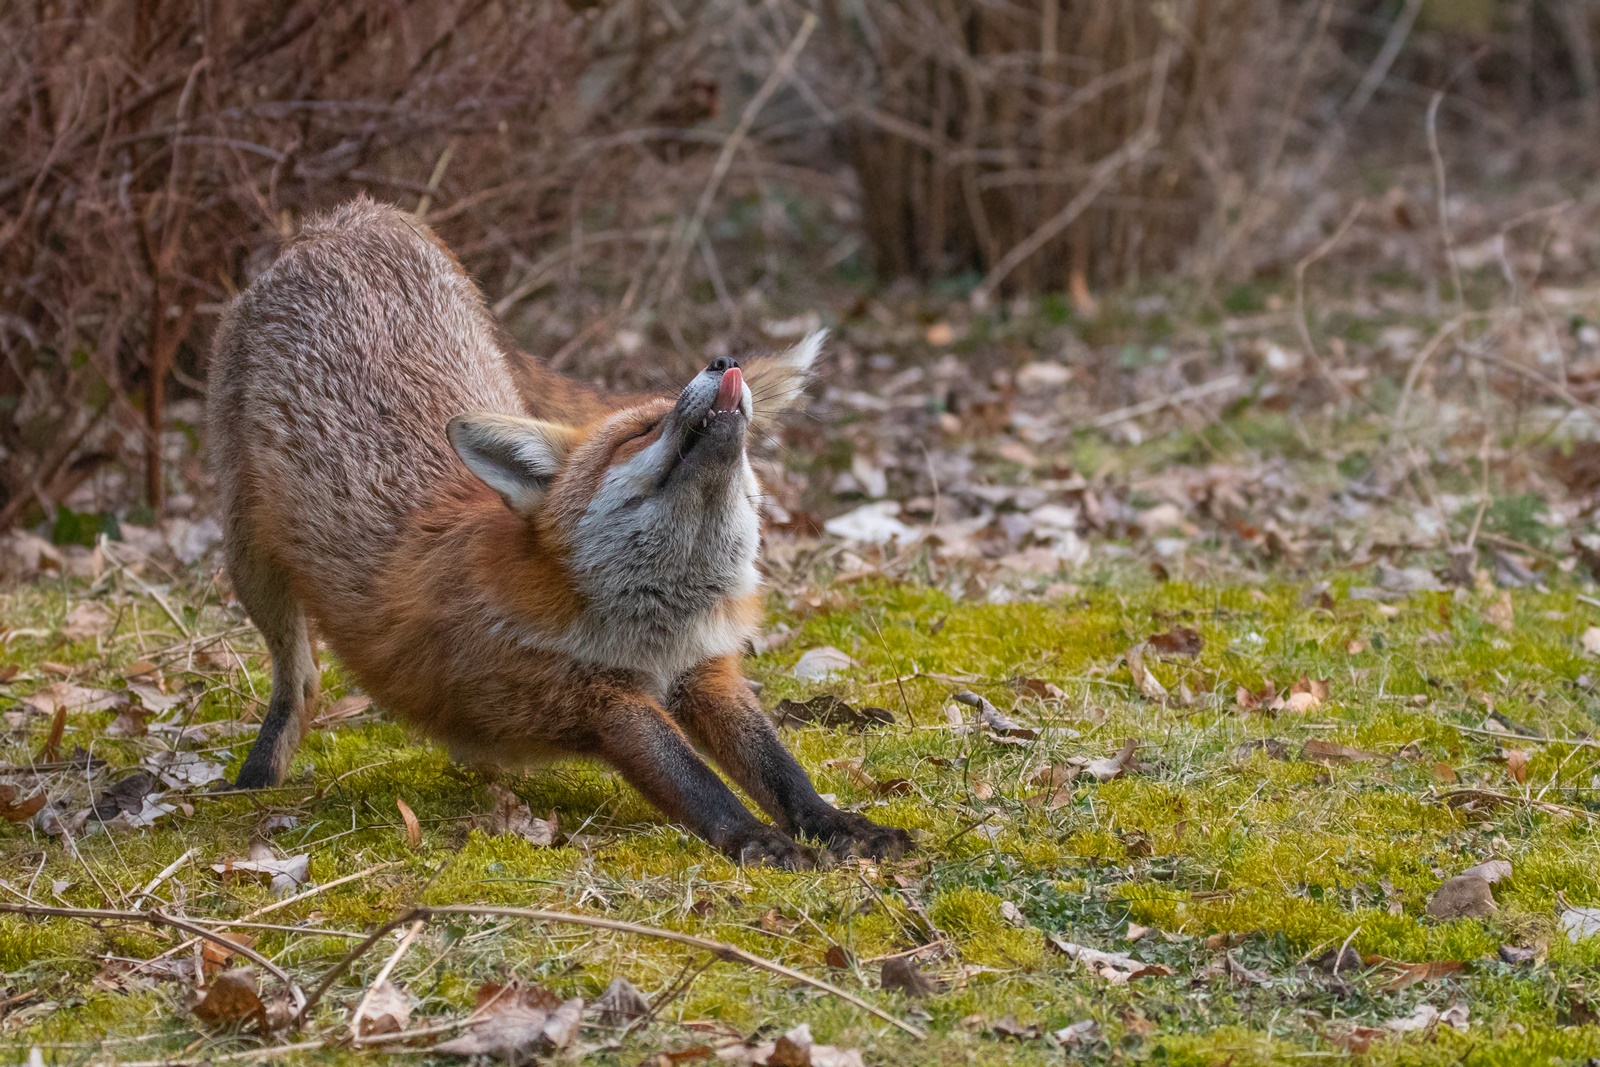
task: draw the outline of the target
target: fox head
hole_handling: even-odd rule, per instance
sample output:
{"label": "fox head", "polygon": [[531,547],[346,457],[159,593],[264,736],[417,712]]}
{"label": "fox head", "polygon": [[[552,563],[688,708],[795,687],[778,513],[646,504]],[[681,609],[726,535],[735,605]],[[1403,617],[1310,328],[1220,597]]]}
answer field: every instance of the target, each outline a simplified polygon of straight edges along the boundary
{"label": "fox head", "polygon": [[673,398],[661,397],[619,410],[584,427],[498,414],[464,414],[449,421],[449,441],[470,472],[500,495],[508,507],[531,524],[545,543],[559,548],[585,601],[620,623],[676,624],[731,598],[745,598],[756,590],[760,487],[747,457],[747,437],[799,399],[826,335],[819,330],[783,354],[753,359],[744,367],[726,356],[713,361]]}

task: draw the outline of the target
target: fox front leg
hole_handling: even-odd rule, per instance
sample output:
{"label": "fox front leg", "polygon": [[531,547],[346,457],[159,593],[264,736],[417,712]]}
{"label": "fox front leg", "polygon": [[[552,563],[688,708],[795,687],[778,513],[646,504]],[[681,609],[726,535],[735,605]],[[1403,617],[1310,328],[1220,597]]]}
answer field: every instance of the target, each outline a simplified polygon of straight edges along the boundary
{"label": "fox front leg", "polygon": [[783,829],[823,841],[833,853],[884,859],[899,858],[913,847],[910,835],[904,830],[877,824],[858,814],[838,810],[821,799],[805,771],[785,747],[742,676],[736,656],[705,662],[681,680],[668,705],[672,716]]}
{"label": "fox front leg", "polygon": [[815,852],[795,842],[790,836],[756,818],[703,760],[659,705],[642,697],[636,700],[614,703],[606,707],[594,741],[589,746],[591,753],[615,767],[644,797],[674,820],[682,823],[739,864],[769,864],[799,871],[816,865]]}

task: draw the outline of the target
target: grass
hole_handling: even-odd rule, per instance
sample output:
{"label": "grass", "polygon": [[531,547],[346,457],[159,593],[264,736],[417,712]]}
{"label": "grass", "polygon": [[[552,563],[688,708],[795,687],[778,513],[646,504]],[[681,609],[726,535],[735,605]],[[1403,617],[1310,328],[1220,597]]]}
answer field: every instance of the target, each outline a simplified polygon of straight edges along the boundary
{"label": "grass", "polygon": [[[1370,574],[1330,572],[1332,608],[1304,604],[1314,574],[1280,574],[1259,585],[1161,584],[1123,571],[1085,576],[1062,596],[996,605],[952,597],[917,582],[838,582],[796,608],[774,594],[773,615],[798,635],[748,664],[770,703],[819,691],[787,673],[802,649],[832,643],[860,665],[829,689],[848,700],[890,707],[897,725],[865,733],[807,727],[785,735],[824,793],[917,834],[922,847],[908,862],[797,873],[737,868],[660,817],[605,770],[567,763],[512,783],[537,815],[552,812],[586,847],[542,848],[471,825],[491,805],[486,784],[381,717],[312,733],[283,788],[251,796],[204,794],[145,830],[83,833],[72,847],[25,822],[0,829],[6,898],[121,909],[155,873],[192,847],[198,856],[157,894],[192,915],[235,918],[274,900],[265,883],[220,878],[210,868],[265,835],[281,855],[308,854],[314,884],[387,863],[376,872],[274,913],[270,922],[363,933],[411,903],[493,903],[603,914],[716,938],[837,982],[931,1031],[921,1044],[831,997],[670,944],[496,917],[434,922],[393,974],[418,1002],[413,1024],[467,1012],[481,983],[514,976],[592,1000],[618,975],[653,993],[704,967],[655,1025],[593,1052],[586,1062],[635,1064],[654,1053],[808,1022],[820,1041],[862,1049],[869,1063],[1059,1064],[1064,1052],[1051,1040],[1002,1040],[990,1028],[1008,1015],[1047,1032],[1093,1018],[1101,1039],[1075,1054],[1097,1062],[1242,1065],[1354,1058],[1376,1064],[1576,1063],[1599,1054],[1600,938],[1572,943],[1557,926],[1561,904],[1600,906],[1600,833],[1592,819],[1554,815],[1516,801],[1490,812],[1453,809],[1439,795],[1463,785],[1595,811],[1599,751],[1555,743],[1531,746],[1526,783],[1513,782],[1495,739],[1472,732],[1491,710],[1549,737],[1593,732],[1600,706],[1578,638],[1597,616],[1571,583],[1515,592],[1509,633],[1483,618],[1497,590],[1416,594],[1386,603],[1349,596]],[[201,1028],[176,982],[116,980],[101,973],[105,957],[146,959],[174,943],[166,930],[0,916],[0,1035],[56,1064],[223,1054],[259,1047],[260,1038]],[[126,664],[182,642],[165,613],[135,586],[113,577],[93,589],[64,579],[16,588],[0,597],[0,620],[17,631],[5,653],[20,669],[0,700],[13,704],[67,668],[79,685],[117,685]],[[270,682],[252,632],[234,635],[245,670],[176,653],[164,660],[169,687],[202,687],[195,723],[254,717]],[[1198,694],[1192,706],[1155,705],[1138,695],[1121,653],[1179,621],[1200,630],[1206,645],[1196,660],[1153,663],[1162,684]],[[1514,864],[1490,919],[1432,920],[1423,909],[1442,880],[1491,855]],[[1330,977],[1307,961],[1347,942],[1363,954],[1406,963],[1464,960],[1459,975],[1384,992],[1388,971]],[[1140,772],[1103,783],[1081,774],[1058,807],[1037,806],[1036,774],[1053,763],[1112,755],[1126,737],[1139,739]],[[326,934],[260,930],[256,948],[308,984],[355,942]],[[875,959],[939,937],[949,948],[921,961],[947,988],[921,1003],[878,990]],[[968,686],[1041,733],[1018,745],[948,728],[945,706]],[[1463,1001],[1471,1027],[1375,1040],[1364,1054],[1345,1049],[1332,1035]],[[155,739],[108,737],[113,711],[70,716],[63,741],[124,767],[159,747]],[[1053,949],[1051,936],[1165,965],[1175,973],[1113,986]],[[311,1033],[337,1033],[390,950],[387,942],[359,961],[313,1014]],[[1309,712],[1244,712],[1234,690],[1326,677],[1328,700]],[[165,594],[198,633],[238,626],[200,576],[182,576]],[[93,594],[114,610],[114,630],[71,644],[58,631],[71,605]],[[44,742],[46,717],[11,715],[4,758],[23,765]],[[1379,758],[1332,768],[1292,757],[1308,738],[1357,746]],[[831,760],[856,757],[872,779],[909,778],[909,795],[878,796]],[[1261,984],[1227,977],[1215,935],[1227,935],[1235,961],[1267,977]],[[1502,944],[1540,948],[1539,963],[1513,967],[1495,955]],[[395,801],[404,800],[421,819],[422,846],[410,849]],[[1040,700],[1007,684],[1019,676],[1053,683],[1063,695]],[[51,792],[87,799],[82,772],[48,779]],[[1265,736],[1286,741],[1291,759],[1238,749]],[[247,737],[211,749],[233,772],[247,751]],[[342,1062],[356,1053],[328,1050],[282,1057],[281,1062]],[[823,959],[831,944],[845,948],[852,966],[830,971]],[[345,689],[336,663],[323,679],[331,699]],[[1156,928],[1134,945],[1125,940],[1130,923]]]}

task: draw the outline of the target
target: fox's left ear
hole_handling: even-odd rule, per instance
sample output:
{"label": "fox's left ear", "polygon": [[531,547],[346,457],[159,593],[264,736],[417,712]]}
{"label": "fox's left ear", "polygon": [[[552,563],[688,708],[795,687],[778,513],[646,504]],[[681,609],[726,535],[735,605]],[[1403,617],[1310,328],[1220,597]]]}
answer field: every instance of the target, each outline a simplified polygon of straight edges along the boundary
{"label": "fox's left ear", "polygon": [[744,378],[750,390],[753,403],[753,420],[758,428],[764,429],[774,419],[794,406],[813,377],[815,364],[819,357],[828,334],[827,329],[818,329],[783,353],[753,358],[745,363]]}
{"label": "fox's left ear", "polygon": [[566,461],[574,440],[574,430],[570,427],[542,420],[484,413],[457,416],[450,420],[446,428],[450,443],[471,472],[498,493],[512,510],[525,515],[532,514]]}

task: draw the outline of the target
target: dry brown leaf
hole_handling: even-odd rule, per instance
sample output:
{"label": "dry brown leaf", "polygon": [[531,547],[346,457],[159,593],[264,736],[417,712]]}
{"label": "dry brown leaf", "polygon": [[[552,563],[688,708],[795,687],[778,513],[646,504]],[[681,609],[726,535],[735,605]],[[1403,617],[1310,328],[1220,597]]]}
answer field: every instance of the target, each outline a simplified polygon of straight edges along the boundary
{"label": "dry brown leaf", "polygon": [[[202,962],[206,973],[211,974],[221,969],[239,954],[216,940],[208,940],[203,941],[201,948]],[[247,948],[254,948],[257,939],[249,934],[236,933],[220,933],[218,936],[233,944]]]}
{"label": "dry brown leaf", "polygon": [[102,637],[110,632],[115,623],[115,616],[104,604],[97,601],[82,601],[75,605],[68,613],[61,628],[62,635],[70,642],[77,642]]}
{"label": "dry brown leaf", "polygon": [[505,787],[496,783],[490,785],[489,790],[495,806],[482,822],[483,829],[493,835],[508,833],[515,834],[540,847],[553,847],[559,839],[558,817],[553,810],[546,820],[535,817],[526,803]]}
{"label": "dry brown leaf", "polygon": [[210,1026],[231,1026],[251,1022],[264,1026],[266,1021],[265,1007],[258,994],[255,972],[251,967],[242,967],[218,973],[206,989],[203,997],[193,1009],[195,1015]]}
{"label": "dry brown leaf", "polygon": [[1483,619],[1506,633],[1512,632],[1515,626],[1515,615],[1511,592],[1508,588],[1501,591],[1499,597],[1486,606],[1483,612]]}
{"label": "dry brown leaf", "polygon": [[971,782],[971,789],[974,798],[981,801],[990,799],[994,796],[995,792],[994,786],[986,780],[978,779]]}
{"label": "dry brown leaf", "polygon": [[1237,687],[1236,696],[1236,702],[1239,708],[1244,711],[1267,710],[1274,710],[1277,696],[1277,690],[1274,684],[1268,681],[1267,685],[1259,691],[1253,691],[1243,686]]}
{"label": "dry brown leaf", "polygon": [[1513,749],[1505,751],[1507,774],[1515,781],[1519,783],[1526,783],[1528,776],[1528,753],[1520,749]]}
{"label": "dry brown leaf", "polygon": [[396,797],[396,805],[404,824],[408,845],[414,851],[420,849],[422,842],[422,831],[417,817],[409,805],[401,798]]}
{"label": "dry brown leaf", "polygon": [[1158,703],[1165,703],[1168,698],[1168,692],[1150,672],[1145,664],[1142,646],[1135,646],[1127,651],[1125,658],[1136,690],[1148,700]]}
{"label": "dry brown leaf", "polygon": [[1011,679],[1009,683],[1014,690],[1041,699],[1064,699],[1065,693],[1058,685],[1036,678],[1020,676]]}
{"label": "dry brown leaf", "polygon": [[1145,642],[1150,650],[1163,657],[1178,656],[1193,658],[1198,656],[1204,647],[1204,639],[1198,631],[1192,628],[1180,625],[1174,627],[1166,632],[1150,635]]}
{"label": "dry brown leaf", "polygon": [[37,762],[42,763],[50,763],[59,760],[61,753],[61,744],[63,739],[67,713],[67,709],[63,707],[56,707],[52,717],[52,722],[45,741],[40,749]]}
{"label": "dry brown leaf", "polygon": [[1136,739],[1130,738],[1125,740],[1118,753],[1108,758],[1092,760],[1083,769],[1102,783],[1118,778],[1131,771],[1137,769],[1137,762],[1135,755],[1139,743]]}
{"label": "dry brown leaf", "polygon": [[836,944],[830,944],[824,955],[824,962],[828,967],[836,969],[849,969],[852,965],[852,957],[848,950]]}
{"label": "dry brown leaf", "polygon": [[116,717],[106,729],[106,736],[138,737],[147,735],[148,730],[147,722],[152,717],[152,713],[145,709],[128,703],[119,709]]}
{"label": "dry brown leaf", "polygon": [[884,961],[881,968],[880,985],[886,991],[900,991],[916,1000],[938,993],[941,987],[936,980],[922,971],[909,958],[899,957]]}
{"label": "dry brown leaf", "polygon": [[1397,963],[1379,960],[1399,967],[1399,972],[1395,977],[1381,985],[1378,989],[1388,992],[1397,991],[1424,981],[1432,981],[1455,975],[1464,971],[1465,965],[1463,961],[1443,960],[1412,964]]}
{"label": "dry brown leaf", "polygon": [[569,1046],[582,1023],[583,1000],[576,998],[562,1001],[541,987],[502,986],[496,983],[488,983],[479,989],[476,1021],[467,1033],[434,1046],[432,1052],[461,1056],[488,1055],[511,1061],[523,1060],[530,1054],[548,1055]]}
{"label": "dry brown leaf", "polygon": [[1348,640],[1345,647],[1347,654],[1352,656],[1360,654],[1366,650],[1368,646],[1367,641],[1359,637]]}
{"label": "dry brown leaf", "polygon": [[613,979],[594,1006],[598,1011],[598,1020],[601,1024],[618,1028],[630,1025],[650,1014],[650,1003],[641,991],[625,978],[618,977]]}
{"label": "dry brown leaf", "polygon": [[99,711],[114,707],[126,699],[124,694],[115,690],[82,687],[66,681],[59,681],[48,684],[22,700],[21,705],[47,715],[54,715],[58,713],[86,713]]}
{"label": "dry brown leaf", "polygon": [[1498,911],[1487,880],[1477,875],[1468,873],[1451,878],[1440,885],[1430,898],[1426,908],[1427,914],[1437,919],[1478,918],[1486,917]]}
{"label": "dry brown leaf", "polygon": [[1447,763],[1441,762],[1436,762],[1433,767],[1434,776],[1440,781],[1449,784],[1459,782],[1459,776],[1455,769]]}
{"label": "dry brown leaf", "polygon": [[46,793],[42,789],[25,799],[17,801],[18,791],[14,785],[7,783],[0,783],[0,818],[4,818],[7,822],[16,823],[30,819],[44,807],[48,799]]}
{"label": "dry brown leaf", "polygon": [[412,1009],[412,1000],[408,993],[395,985],[386,978],[372,987],[364,996],[358,1016],[352,1020],[352,1030],[358,1038],[400,1032],[408,1026]]}
{"label": "dry brown leaf", "polygon": [[262,842],[257,842],[252,846],[250,859],[231,859],[212,865],[214,871],[226,878],[238,875],[268,876],[273,895],[282,896],[294,892],[309,882],[309,854],[304,854],[278,859]]}
{"label": "dry brown leaf", "polygon": [[1110,953],[1075,944],[1053,934],[1047,936],[1046,943],[1071,959],[1083,964],[1094,974],[1113,985],[1124,984],[1135,979],[1151,976],[1169,976],[1175,973],[1171,968],[1160,964],[1149,964],[1135,959],[1124,953]]}
{"label": "dry brown leaf", "polygon": [[336,701],[317,716],[316,721],[320,726],[351,719],[368,711],[372,705],[372,698],[365,694],[349,694]]}
{"label": "dry brown leaf", "polygon": [[1301,759],[1310,762],[1318,762],[1331,765],[1375,760],[1379,758],[1377,754],[1333,742],[1324,741],[1319,739],[1309,739],[1304,744],[1301,751]]}

